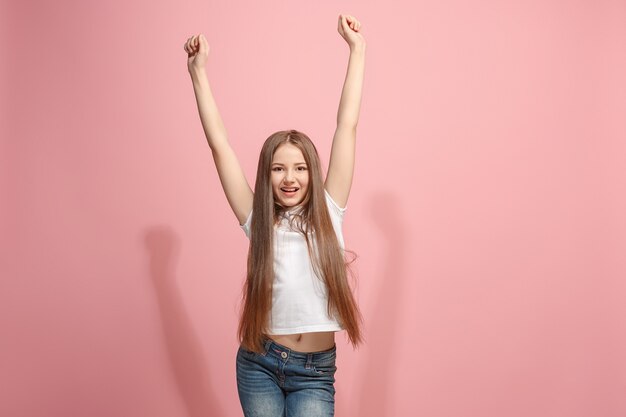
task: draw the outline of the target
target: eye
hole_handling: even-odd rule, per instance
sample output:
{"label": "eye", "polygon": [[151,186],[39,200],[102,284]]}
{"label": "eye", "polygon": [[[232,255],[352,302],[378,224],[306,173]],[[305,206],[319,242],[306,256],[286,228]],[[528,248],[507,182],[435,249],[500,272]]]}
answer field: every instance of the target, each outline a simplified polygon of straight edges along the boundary
{"label": "eye", "polygon": [[282,167],[275,167],[271,169],[273,170],[271,171],[275,171],[277,172],[282,171]]}
{"label": "eye", "polygon": [[301,171],[306,171],[308,168],[305,166],[300,166],[296,168],[298,169],[296,170]]}

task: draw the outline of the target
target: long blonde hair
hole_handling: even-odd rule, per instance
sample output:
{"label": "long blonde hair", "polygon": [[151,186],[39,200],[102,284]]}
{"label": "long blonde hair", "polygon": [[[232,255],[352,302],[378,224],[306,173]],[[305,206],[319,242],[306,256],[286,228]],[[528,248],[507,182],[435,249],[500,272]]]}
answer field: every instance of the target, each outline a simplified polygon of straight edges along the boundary
{"label": "long blonde hair", "polygon": [[[355,347],[363,340],[360,326],[361,316],[348,282],[348,262],[336,236],[326,204],[321,166],[318,153],[313,143],[307,135],[295,130],[286,130],[273,133],[265,142],[260,153],[257,171],[251,223],[249,251],[247,261],[247,274],[243,292],[243,306],[239,324],[238,334],[241,344],[249,350],[260,352],[262,348],[261,342],[267,329],[272,300],[272,285],[274,278],[273,255],[274,226],[283,209],[275,200],[271,183],[271,166],[274,154],[280,145],[289,143],[300,149],[304,157],[309,173],[308,191],[294,222],[305,238],[314,269],[326,286],[328,297],[328,313],[339,321],[347,332],[350,341]],[[313,231],[316,239],[309,239]]]}

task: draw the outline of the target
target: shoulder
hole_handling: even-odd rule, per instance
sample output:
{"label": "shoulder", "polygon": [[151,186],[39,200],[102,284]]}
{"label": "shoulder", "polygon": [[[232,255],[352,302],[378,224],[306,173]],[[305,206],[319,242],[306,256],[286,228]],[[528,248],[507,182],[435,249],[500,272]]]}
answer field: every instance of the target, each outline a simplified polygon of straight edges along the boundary
{"label": "shoulder", "polygon": [[325,188],[324,191],[326,199],[326,202],[330,213],[332,217],[336,217],[342,220],[347,209],[347,205],[346,207],[340,207],[335,201],[330,194]]}
{"label": "shoulder", "polygon": [[252,212],[251,210],[244,224],[241,224],[240,227],[248,238],[250,237],[250,229],[252,216]]}

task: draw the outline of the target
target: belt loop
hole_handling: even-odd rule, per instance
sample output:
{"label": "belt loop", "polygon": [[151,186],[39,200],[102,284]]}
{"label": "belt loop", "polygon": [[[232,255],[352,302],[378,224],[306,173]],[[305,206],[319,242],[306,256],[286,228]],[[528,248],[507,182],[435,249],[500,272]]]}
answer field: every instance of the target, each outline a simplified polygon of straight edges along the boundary
{"label": "belt loop", "polygon": [[313,355],[312,353],[308,353],[307,355],[307,359],[305,367],[305,369],[309,370],[312,367]]}
{"label": "belt loop", "polygon": [[266,338],[264,342],[264,347],[265,349],[264,356],[268,353],[271,346],[272,341],[268,338]]}

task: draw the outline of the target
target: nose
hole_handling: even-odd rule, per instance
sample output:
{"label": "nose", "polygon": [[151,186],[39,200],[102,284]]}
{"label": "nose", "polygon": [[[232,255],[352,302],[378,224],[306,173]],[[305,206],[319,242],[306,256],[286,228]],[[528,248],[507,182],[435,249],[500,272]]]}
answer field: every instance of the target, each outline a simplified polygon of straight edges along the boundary
{"label": "nose", "polygon": [[293,171],[291,170],[286,170],[284,180],[285,183],[290,183],[294,182],[294,178]]}

